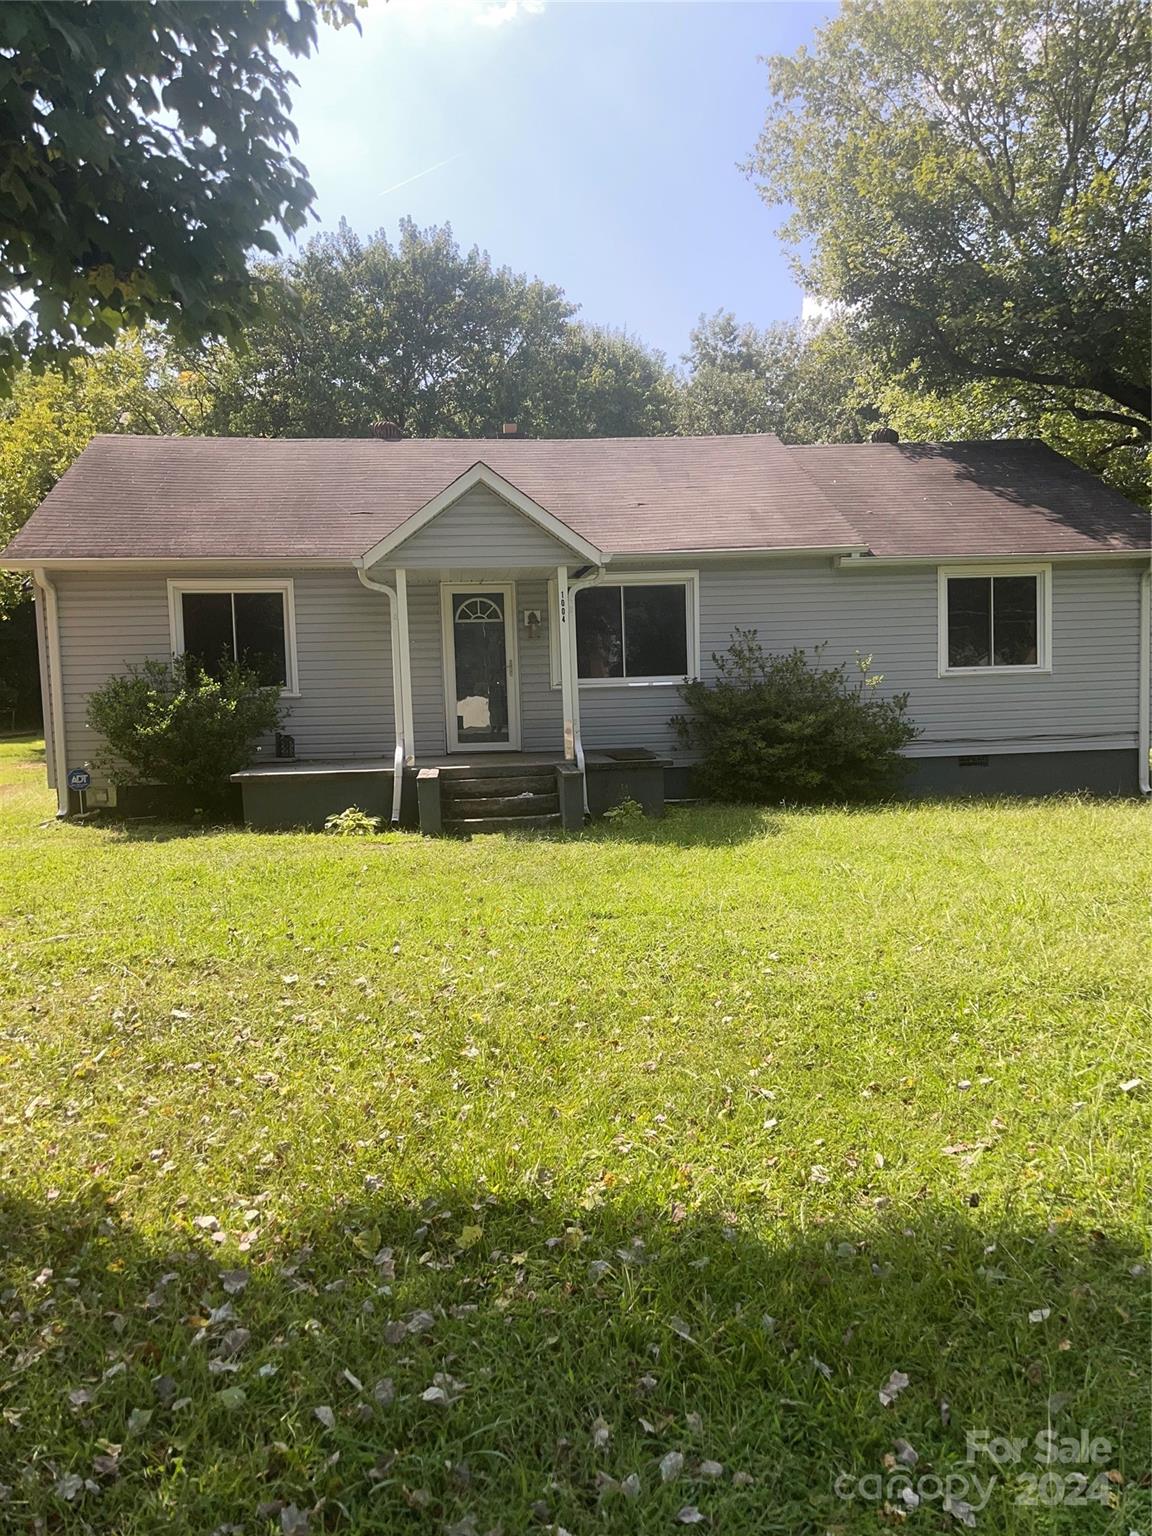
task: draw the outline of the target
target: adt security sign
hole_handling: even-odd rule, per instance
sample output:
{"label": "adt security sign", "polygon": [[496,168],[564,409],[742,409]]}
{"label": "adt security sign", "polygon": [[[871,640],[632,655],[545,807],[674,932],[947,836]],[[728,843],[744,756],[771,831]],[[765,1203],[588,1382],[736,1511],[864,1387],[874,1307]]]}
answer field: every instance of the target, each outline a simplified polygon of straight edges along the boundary
{"label": "adt security sign", "polygon": [[90,772],[83,768],[76,768],[69,771],[67,775],[67,785],[69,790],[82,793],[90,787],[92,780]]}

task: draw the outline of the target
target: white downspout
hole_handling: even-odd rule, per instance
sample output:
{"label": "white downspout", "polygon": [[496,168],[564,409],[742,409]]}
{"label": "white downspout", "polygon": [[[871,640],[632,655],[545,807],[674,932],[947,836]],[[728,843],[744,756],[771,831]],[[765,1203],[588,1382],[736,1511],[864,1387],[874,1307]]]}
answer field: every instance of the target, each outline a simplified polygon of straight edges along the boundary
{"label": "white downspout", "polygon": [[593,575],[568,583],[570,662],[569,660],[572,682],[572,718],[575,758],[581,777],[585,814],[589,814],[585,760],[582,738],[576,636],[575,593],[600,582],[606,573],[601,565]]}
{"label": "white downspout", "polygon": [[1147,796],[1152,792],[1149,773],[1149,755],[1152,748],[1152,702],[1149,697],[1152,686],[1152,588],[1152,568],[1148,568],[1141,574],[1139,612],[1140,618],[1139,656],[1138,747],[1138,782],[1140,793]]}
{"label": "white downspout", "polygon": [[50,717],[52,740],[53,775],[58,805],[57,816],[64,819],[69,813],[66,755],[66,743],[58,600],[57,589],[42,567],[33,569],[33,582],[43,594],[46,636],[49,695],[46,701]]}
{"label": "white downspout", "polygon": [[407,753],[405,730],[406,717],[404,676],[401,660],[400,626],[397,594],[395,589],[368,576],[362,568],[356,568],[359,582],[367,589],[384,595],[389,599],[390,622],[390,636],[393,670],[395,748],[394,752],[392,820],[393,825],[399,824],[403,784],[403,776]]}

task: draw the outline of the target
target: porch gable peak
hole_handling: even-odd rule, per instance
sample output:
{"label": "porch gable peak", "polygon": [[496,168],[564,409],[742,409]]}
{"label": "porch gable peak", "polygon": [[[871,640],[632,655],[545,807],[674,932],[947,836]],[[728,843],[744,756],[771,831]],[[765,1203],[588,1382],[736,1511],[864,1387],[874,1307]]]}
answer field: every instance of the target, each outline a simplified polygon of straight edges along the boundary
{"label": "porch gable peak", "polygon": [[492,492],[516,512],[583,562],[603,566],[608,558],[602,550],[584,538],[540,504],[481,460],[477,462],[365,552],[355,563],[364,570],[383,562],[396,563],[391,557],[396,556],[403,545],[455,505],[472,490],[482,488]]}

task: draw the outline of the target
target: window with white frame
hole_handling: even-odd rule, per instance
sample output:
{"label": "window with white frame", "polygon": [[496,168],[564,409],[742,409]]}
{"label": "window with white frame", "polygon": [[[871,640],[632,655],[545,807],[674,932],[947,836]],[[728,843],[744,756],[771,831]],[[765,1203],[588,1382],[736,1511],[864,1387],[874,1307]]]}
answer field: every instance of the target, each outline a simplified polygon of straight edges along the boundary
{"label": "window with white frame", "polygon": [[[578,590],[573,599],[577,679],[586,686],[645,683],[677,683],[698,672],[696,605],[696,576],[692,574],[626,576]],[[559,627],[555,619],[555,584],[550,585],[553,685],[559,684]]]}
{"label": "window with white frame", "polygon": [[287,693],[297,692],[292,581],[288,579],[258,579],[244,580],[208,580],[168,583],[173,651],[193,656],[209,674],[218,673],[223,666],[236,661],[254,671],[263,686],[278,686]]}
{"label": "window with white frame", "polygon": [[1050,667],[1049,567],[1043,566],[1004,566],[939,569],[940,634],[940,673],[989,671],[1044,671]]}

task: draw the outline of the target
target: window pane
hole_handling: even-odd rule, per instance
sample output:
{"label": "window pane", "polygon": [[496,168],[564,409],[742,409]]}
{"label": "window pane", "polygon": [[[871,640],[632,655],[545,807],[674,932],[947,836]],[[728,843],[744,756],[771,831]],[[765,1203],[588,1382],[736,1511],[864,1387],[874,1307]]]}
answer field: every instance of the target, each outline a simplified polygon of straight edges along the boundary
{"label": "window pane", "polygon": [[217,675],[223,663],[233,658],[232,599],[230,593],[207,592],[203,593],[182,593],[182,606],[184,650],[198,661],[211,675]]}
{"label": "window pane", "polygon": [[994,578],[993,592],[994,596],[994,666],[1036,665],[1038,661],[1038,581],[1035,576]]}
{"label": "window pane", "polygon": [[234,594],[236,635],[241,661],[256,673],[262,685],[287,686],[284,598],[280,591],[266,592],[239,592]]}
{"label": "window pane", "polygon": [[951,578],[947,581],[948,621],[948,666],[953,667],[969,667],[988,666],[991,662],[991,577]]}
{"label": "window pane", "polygon": [[624,586],[623,593],[625,648],[625,672],[628,677],[684,677],[687,673],[687,644],[686,589],[682,584],[653,586]]}
{"label": "window pane", "polygon": [[621,587],[592,587],[576,593],[575,604],[578,676],[585,678],[607,678],[623,676],[623,640],[621,622]]}

